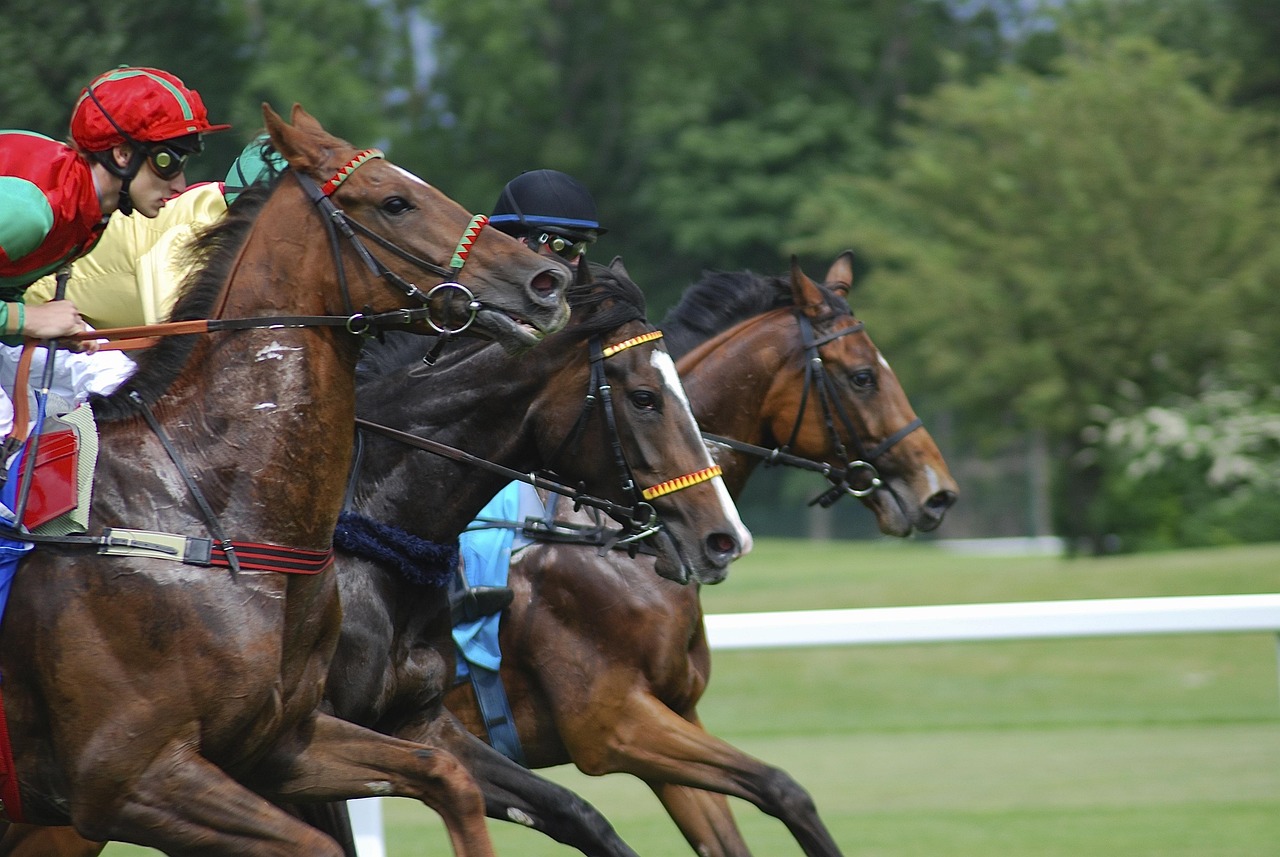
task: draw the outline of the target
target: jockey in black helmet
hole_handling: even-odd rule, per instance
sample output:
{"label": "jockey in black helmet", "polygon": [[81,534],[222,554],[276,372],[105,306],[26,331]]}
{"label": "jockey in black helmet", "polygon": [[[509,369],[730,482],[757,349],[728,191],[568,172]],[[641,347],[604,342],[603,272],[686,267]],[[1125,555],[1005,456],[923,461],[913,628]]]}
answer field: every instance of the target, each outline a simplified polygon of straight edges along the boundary
{"label": "jockey in black helmet", "polygon": [[598,222],[595,203],[589,191],[574,178],[558,170],[541,169],[522,173],[504,186],[490,217],[489,225],[524,241],[534,250],[556,255],[569,262],[574,262],[585,252],[587,245],[606,232]]}

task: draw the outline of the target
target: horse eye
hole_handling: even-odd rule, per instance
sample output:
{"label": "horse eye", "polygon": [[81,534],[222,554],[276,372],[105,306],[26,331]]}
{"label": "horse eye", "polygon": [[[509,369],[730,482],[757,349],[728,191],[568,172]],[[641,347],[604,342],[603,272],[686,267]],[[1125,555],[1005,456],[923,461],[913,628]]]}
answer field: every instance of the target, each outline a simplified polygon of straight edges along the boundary
{"label": "horse eye", "polygon": [[868,369],[855,372],[850,376],[853,384],[857,387],[865,389],[876,387],[876,378],[874,372]]}
{"label": "horse eye", "polygon": [[639,408],[648,410],[653,409],[657,406],[658,398],[652,391],[646,390],[637,390],[630,393],[630,398],[633,404]]}
{"label": "horse eye", "polygon": [[381,205],[381,209],[388,214],[397,215],[405,213],[415,208],[410,202],[402,197],[396,196],[392,196],[385,199]]}

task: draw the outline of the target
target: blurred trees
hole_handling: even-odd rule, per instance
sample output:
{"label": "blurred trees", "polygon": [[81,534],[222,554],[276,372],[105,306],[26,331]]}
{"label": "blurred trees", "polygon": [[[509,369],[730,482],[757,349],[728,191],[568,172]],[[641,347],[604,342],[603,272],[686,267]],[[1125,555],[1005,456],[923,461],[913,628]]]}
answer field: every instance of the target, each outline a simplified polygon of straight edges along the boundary
{"label": "blurred trees", "polygon": [[299,101],[334,132],[362,145],[377,145],[473,210],[488,211],[503,183],[522,170],[554,166],[591,186],[609,230],[594,255],[621,255],[648,294],[655,319],[705,267],[781,272],[795,250],[813,274],[849,245],[874,264],[868,288],[855,298],[927,418],[947,418],[959,437],[990,444],[1030,431],[1050,439],[1059,471],[1058,522],[1069,533],[1097,535],[1118,530],[1174,532],[1178,509],[1145,497],[1123,445],[1105,444],[1108,426],[1168,407],[1203,422],[1203,396],[1217,390],[1247,414],[1274,410],[1280,319],[1277,302],[1275,117],[1280,108],[1280,6],[1272,0],[807,0],[797,3],[636,0],[230,0],[194,5],[173,0],[104,0],[92,4],[2,0],[0,124],[63,136],[73,98],[90,76],[120,63],[171,69],[200,91],[215,119],[235,122],[234,131],[210,137],[189,178],[217,179],[259,125],[261,101],[283,111]]}
{"label": "blurred trees", "polygon": [[1267,124],[1192,84],[1201,65],[1144,39],[1127,38],[1098,43],[1074,42],[1048,76],[1009,66],[974,86],[946,85],[918,103],[918,120],[906,128],[885,176],[832,176],[808,203],[798,223],[804,247],[832,251],[853,241],[882,266],[868,302],[899,327],[892,345],[899,371],[941,396],[969,430],[998,435],[1002,426],[1045,431],[1060,465],[1059,526],[1066,534],[1097,537],[1106,532],[1095,507],[1103,477],[1096,457],[1084,454],[1083,432],[1103,409],[1125,414],[1195,390],[1208,378],[1240,377],[1247,367],[1277,365],[1276,341],[1258,330],[1259,294],[1270,297],[1280,275],[1280,210],[1275,193],[1277,163]]}

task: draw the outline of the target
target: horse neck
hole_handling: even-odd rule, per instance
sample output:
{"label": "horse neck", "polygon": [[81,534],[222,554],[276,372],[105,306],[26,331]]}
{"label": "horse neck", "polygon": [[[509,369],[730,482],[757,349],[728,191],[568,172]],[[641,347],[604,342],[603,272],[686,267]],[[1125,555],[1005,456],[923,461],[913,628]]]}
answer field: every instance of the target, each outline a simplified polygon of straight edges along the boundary
{"label": "horse neck", "polygon": [[[354,422],[354,369],[360,342],[340,328],[314,327],[214,333],[199,340],[181,376],[154,408],[157,415],[179,443],[192,449],[196,465],[209,476],[211,500],[226,502],[228,526],[252,529],[260,539],[299,546],[328,546],[339,511]],[[220,317],[235,318],[268,315],[327,315],[324,293],[337,294],[337,282],[329,254],[314,251],[318,228],[293,228],[287,235],[276,223],[298,222],[264,212],[239,254],[222,295]],[[251,482],[234,478],[232,472],[254,474]]]}
{"label": "horse neck", "polygon": [[[705,341],[681,358],[677,366],[697,422],[704,431],[757,445],[765,441],[770,417],[771,393],[790,356],[798,346],[797,329],[791,318],[791,310],[784,308],[770,311],[743,322]],[[753,456],[731,453],[717,458],[723,469],[725,483],[734,497],[739,496],[759,460]]]}
{"label": "horse neck", "polygon": [[[525,472],[542,466],[530,421],[552,371],[545,343],[528,354],[512,359],[494,344],[460,361],[413,380],[400,372],[359,389],[358,413],[365,419],[435,440],[492,462]],[[434,542],[454,540],[487,502],[509,480],[502,475],[389,440],[370,438],[357,485],[356,511]]]}

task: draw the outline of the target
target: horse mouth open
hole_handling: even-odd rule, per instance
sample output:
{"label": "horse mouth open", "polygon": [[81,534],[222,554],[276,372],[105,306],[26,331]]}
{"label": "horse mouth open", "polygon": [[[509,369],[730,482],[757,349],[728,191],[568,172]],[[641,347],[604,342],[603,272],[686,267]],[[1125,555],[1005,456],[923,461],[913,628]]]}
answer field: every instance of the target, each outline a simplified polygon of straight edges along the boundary
{"label": "horse mouth open", "polygon": [[507,313],[498,309],[485,308],[478,311],[474,324],[509,352],[519,351],[536,345],[547,335],[555,329],[542,329],[521,317]]}

